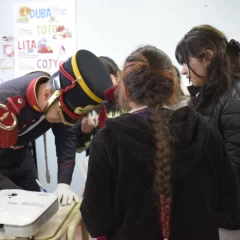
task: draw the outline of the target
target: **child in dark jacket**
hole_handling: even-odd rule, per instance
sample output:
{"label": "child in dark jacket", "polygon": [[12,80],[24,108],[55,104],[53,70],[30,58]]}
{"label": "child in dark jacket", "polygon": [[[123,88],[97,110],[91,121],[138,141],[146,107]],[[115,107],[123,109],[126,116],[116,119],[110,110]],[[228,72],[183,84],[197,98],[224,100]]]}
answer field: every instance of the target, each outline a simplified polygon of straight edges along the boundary
{"label": "child in dark jacket", "polygon": [[161,240],[165,239],[172,240],[192,239],[219,240],[218,228],[214,213],[218,211],[224,212],[235,210],[238,206],[239,198],[239,190],[235,171],[228,157],[223,140],[217,130],[206,123],[202,117],[189,107],[184,107],[174,111],[170,108],[176,104],[178,91],[173,66],[168,56],[160,50],[151,46],[146,46],[134,51],[126,60],[123,71],[122,94],[128,101],[132,111],[115,118],[107,120],[104,127],[98,131],[91,143],[87,179],[81,209],[82,217],[86,227],[92,237],[106,236],[106,240],[130,240],[134,239],[143,240]]}

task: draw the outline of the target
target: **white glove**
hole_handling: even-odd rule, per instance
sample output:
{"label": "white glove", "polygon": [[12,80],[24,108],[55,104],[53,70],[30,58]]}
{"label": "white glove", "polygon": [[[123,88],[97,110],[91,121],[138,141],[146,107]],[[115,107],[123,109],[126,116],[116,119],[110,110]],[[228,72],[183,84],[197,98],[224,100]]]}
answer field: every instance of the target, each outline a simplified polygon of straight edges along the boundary
{"label": "white glove", "polygon": [[61,183],[59,184],[58,184],[56,189],[54,193],[58,196],[59,204],[60,202],[63,206],[72,204],[73,200],[76,202],[79,202],[79,200],[76,194],[71,190],[69,185],[67,184]]}

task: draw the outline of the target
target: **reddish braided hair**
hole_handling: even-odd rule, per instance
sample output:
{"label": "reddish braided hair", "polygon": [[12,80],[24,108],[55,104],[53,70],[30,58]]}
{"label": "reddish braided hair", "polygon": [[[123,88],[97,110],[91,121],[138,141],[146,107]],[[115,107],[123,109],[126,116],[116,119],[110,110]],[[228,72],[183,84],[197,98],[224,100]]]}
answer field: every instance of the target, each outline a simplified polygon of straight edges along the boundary
{"label": "reddish braided hair", "polygon": [[163,195],[161,193],[160,198],[161,215],[161,219],[160,219],[162,226],[162,233],[165,239],[169,239],[170,235],[170,221],[171,209],[170,202],[171,204],[171,199],[168,198],[168,199]]}
{"label": "reddish braided hair", "polygon": [[160,220],[162,228],[162,232],[164,239],[168,240],[170,236],[171,226],[171,214],[172,192],[171,180],[172,172],[172,142],[173,140],[169,131],[168,124],[167,111],[162,109],[161,105],[157,106],[157,107],[150,109],[151,113],[151,119],[152,125],[154,132],[154,137],[156,142],[155,149],[156,147],[155,164],[156,168],[154,185],[157,193],[159,194],[160,214]]}
{"label": "reddish braided hair", "polygon": [[174,140],[170,134],[169,125],[169,111],[164,108],[164,105],[170,106],[176,103],[179,94],[177,82],[174,75],[173,66],[170,59],[163,51],[152,46],[146,46],[138,49],[131,54],[126,60],[123,71],[123,83],[129,92],[131,97],[131,101],[144,105],[148,105],[148,109],[150,113],[150,119],[153,131],[153,137],[155,141],[155,154],[154,158],[155,166],[155,176],[154,180],[155,190],[159,196],[160,220],[162,230],[162,234],[165,240],[169,239],[171,231],[171,214],[172,192],[172,185],[171,181],[172,173],[172,152],[173,154],[172,144]]}

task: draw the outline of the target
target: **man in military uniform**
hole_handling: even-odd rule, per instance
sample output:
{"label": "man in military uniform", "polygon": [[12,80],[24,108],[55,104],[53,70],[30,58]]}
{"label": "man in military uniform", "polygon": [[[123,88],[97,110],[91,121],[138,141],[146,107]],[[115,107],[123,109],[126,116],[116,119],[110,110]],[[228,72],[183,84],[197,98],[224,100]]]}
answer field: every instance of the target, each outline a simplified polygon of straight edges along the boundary
{"label": "man in military uniform", "polygon": [[80,50],[60,67],[59,71],[51,76],[44,72],[38,71],[6,82],[0,85],[0,189],[16,189],[20,188],[32,191],[39,191],[39,187],[36,182],[37,176],[36,170],[30,149],[29,144],[51,128],[55,136],[56,151],[58,159],[58,183],[56,191],[55,191],[63,205],[71,203],[73,199],[78,200],[76,196],[70,189],[70,185],[75,164],[75,154],[76,138],[73,126],[76,122],[87,114],[87,112],[104,102],[104,93],[107,88],[111,86],[111,80],[108,73],[103,65],[95,55],[86,50]]}
{"label": "man in military uniform", "polygon": [[[103,127],[105,119],[115,117],[127,111],[124,111],[116,104],[114,91],[118,88],[120,80],[121,71],[115,62],[111,58],[104,56],[99,57],[99,59],[103,64],[107,70],[111,78],[112,82],[112,89],[108,89],[108,102],[106,102],[99,107],[88,113],[88,116],[83,118],[75,125],[77,142],[76,143],[76,152],[80,153],[86,150],[86,156],[90,155],[89,154],[89,148],[91,141],[92,137],[95,135],[99,128]],[[104,104],[106,110],[104,114],[101,108]],[[101,109],[101,115],[99,113]]]}

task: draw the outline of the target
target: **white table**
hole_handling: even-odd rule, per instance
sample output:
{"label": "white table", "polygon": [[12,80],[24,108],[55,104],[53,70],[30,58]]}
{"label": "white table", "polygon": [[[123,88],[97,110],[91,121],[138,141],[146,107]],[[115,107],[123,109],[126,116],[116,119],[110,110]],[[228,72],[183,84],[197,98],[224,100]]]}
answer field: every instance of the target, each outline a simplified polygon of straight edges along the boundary
{"label": "white table", "polygon": [[[67,236],[67,240],[74,240],[75,236],[75,233],[77,225],[81,224],[82,230],[82,240],[88,240],[89,236],[81,221],[80,205],[81,203],[80,201],[78,204],[74,203],[70,206],[61,209],[47,222],[45,224],[39,232],[34,236],[34,240],[56,240],[61,239],[64,235],[65,233]],[[28,240],[25,238],[13,238],[11,239],[24,240]],[[8,240],[11,238],[7,238],[7,239],[0,235],[0,239]]]}

